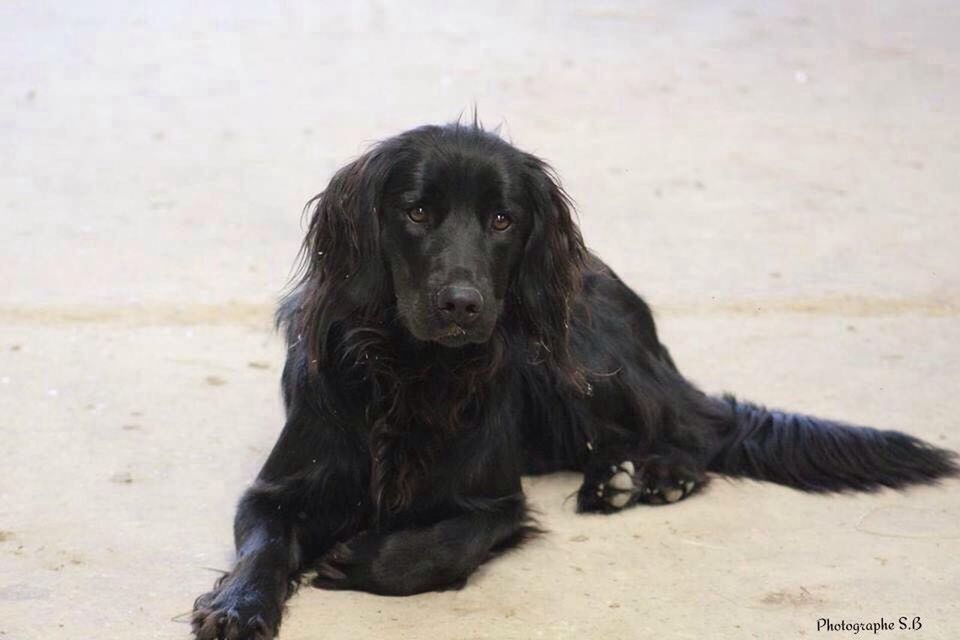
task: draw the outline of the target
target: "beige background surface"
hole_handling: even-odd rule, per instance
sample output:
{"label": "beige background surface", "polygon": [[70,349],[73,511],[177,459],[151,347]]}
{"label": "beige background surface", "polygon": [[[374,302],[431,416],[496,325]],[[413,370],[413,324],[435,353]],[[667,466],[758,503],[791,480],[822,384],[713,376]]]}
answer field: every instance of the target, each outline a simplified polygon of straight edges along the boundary
{"label": "beige background surface", "polygon": [[[266,9],[259,3],[147,3],[139,8],[100,0],[82,3],[5,2],[0,11],[0,638],[186,638],[190,603],[230,561],[232,508],[282,426],[277,384],[284,351],[268,320],[300,241],[299,207],[370,141],[422,123],[448,121],[476,103],[484,121],[554,164],[578,203],[587,242],[657,309],[662,333],[684,372],[703,386],[794,409],[910,431],[945,446],[960,448],[960,258],[960,9],[955,2],[834,2],[358,3],[340,8],[307,2]],[[869,496],[815,497],[771,485],[718,481],[696,499],[664,508],[638,508],[610,518],[576,516],[569,497],[579,480],[572,475],[532,479],[526,485],[550,535],[483,568],[463,591],[398,599],[303,589],[292,603],[280,638],[782,638],[851,636],[816,631],[817,618],[856,621],[921,617],[921,631],[880,633],[883,638],[953,639],[960,635],[960,501],[956,484]]]}

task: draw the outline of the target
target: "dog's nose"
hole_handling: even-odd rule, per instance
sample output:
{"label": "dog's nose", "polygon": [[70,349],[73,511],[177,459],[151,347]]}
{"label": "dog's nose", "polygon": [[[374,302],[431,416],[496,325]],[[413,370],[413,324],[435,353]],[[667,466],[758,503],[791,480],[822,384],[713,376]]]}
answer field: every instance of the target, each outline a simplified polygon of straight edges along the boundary
{"label": "dog's nose", "polygon": [[444,319],[454,322],[462,327],[472,324],[479,316],[483,306],[483,297],[476,288],[465,286],[448,286],[440,289],[437,293],[436,299],[439,312]]}

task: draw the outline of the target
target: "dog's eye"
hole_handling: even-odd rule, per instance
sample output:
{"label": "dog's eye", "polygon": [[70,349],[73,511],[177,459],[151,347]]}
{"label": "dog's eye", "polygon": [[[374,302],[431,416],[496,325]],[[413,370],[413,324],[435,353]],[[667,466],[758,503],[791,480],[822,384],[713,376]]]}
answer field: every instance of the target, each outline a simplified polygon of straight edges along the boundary
{"label": "dog's eye", "polygon": [[510,227],[513,221],[508,214],[500,212],[493,217],[492,226],[495,231],[504,231]]}
{"label": "dog's eye", "polygon": [[413,207],[407,211],[407,215],[410,220],[418,224],[421,224],[427,221],[428,216],[425,210],[421,207]]}

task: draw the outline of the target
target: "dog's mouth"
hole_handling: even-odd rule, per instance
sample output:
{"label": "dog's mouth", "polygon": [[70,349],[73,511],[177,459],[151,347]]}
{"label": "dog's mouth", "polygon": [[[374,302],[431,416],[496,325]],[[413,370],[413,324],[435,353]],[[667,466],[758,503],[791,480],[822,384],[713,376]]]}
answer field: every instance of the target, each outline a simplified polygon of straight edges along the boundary
{"label": "dog's mouth", "polygon": [[458,348],[473,344],[482,344],[488,342],[491,336],[493,327],[481,318],[464,326],[450,318],[442,318],[437,315],[414,313],[420,309],[412,308],[400,298],[398,318],[400,324],[419,342],[438,344],[448,348]]}
{"label": "dog's mouth", "polygon": [[441,339],[455,337],[461,337],[466,335],[466,330],[456,324],[452,324],[444,333],[439,334],[436,338]]}
{"label": "dog's mouth", "polygon": [[456,324],[452,324],[441,332],[433,337],[433,341],[445,346],[460,346],[468,342],[466,330]]}
{"label": "dog's mouth", "polygon": [[431,340],[445,347],[455,348],[464,346],[471,343],[481,343],[486,340],[480,336],[468,331],[456,324],[452,324],[441,332],[433,336]]}

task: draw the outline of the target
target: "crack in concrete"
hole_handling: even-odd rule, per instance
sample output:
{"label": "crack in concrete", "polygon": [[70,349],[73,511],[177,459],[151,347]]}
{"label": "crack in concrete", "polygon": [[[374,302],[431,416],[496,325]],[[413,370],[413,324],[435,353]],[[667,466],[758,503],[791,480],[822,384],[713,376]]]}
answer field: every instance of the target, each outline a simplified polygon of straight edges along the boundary
{"label": "crack in concrete", "polygon": [[[228,301],[217,303],[171,303],[167,302],[103,305],[0,305],[0,323],[11,325],[25,324],[50,326],[119,324],[129,326],[235,325],[265,327],[270,326],[275,305],[267,302]],[[654,311],[661,316],[734,315],[764,316],[769,315],[802,315],[864,317],[915,315],[931,317],[960,317],[960,301],[933,296],[921,297],[886,298],[859,296],[824,296],[818,297],[716,301],[701,303],[676,303],[654,304]]]}

